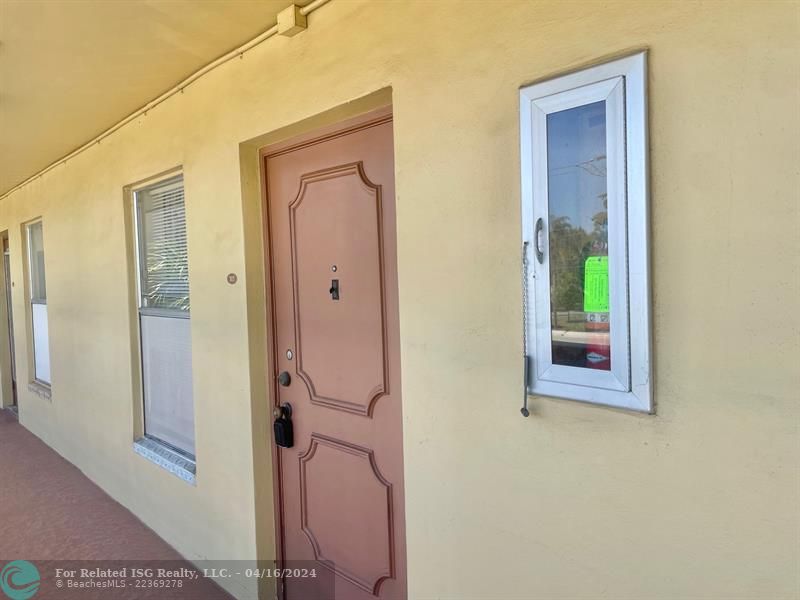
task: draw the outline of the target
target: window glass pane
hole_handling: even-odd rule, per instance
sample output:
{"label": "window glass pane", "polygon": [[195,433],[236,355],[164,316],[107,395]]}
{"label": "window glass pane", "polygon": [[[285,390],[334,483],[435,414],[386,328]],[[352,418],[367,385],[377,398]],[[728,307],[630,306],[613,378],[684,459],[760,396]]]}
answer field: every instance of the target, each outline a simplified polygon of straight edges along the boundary
{"label": "window glass pane", "polygon": [[34,367],[35,379],[41,382],[47,383],[51,383],[50,368],[48,318],[47,305],[40,303],[32,303],[32,323],[34,355]]}
{"label": "window glass pane", "polygon": [[171,309],[186,311],[190,309],[189,292],[188,257],[182,176],[136,192],[140,247],[141,307]]}
{"label": "window glass pane", "polygon": [[42,225],[41,221],[28,226],[29,262],[29,266],[31,282],[31,300],[41,302],[46,300],[45,268],[44,261],[43,234]]}
{"label": "window glass pane", "polygon": [[143,383],[145,403],[145,433],[193,456],[195,452],[192,383],[190,319],[141,315],[141,330]]}
{"label": "window glass pane", "polygon": [[547,118],[547,151],[551,324],[553,364],[607,370],[611,368],[608,271],[609,267],[607,213],[606,136],[606,109],[604,100],[572,109],[549,114]]}

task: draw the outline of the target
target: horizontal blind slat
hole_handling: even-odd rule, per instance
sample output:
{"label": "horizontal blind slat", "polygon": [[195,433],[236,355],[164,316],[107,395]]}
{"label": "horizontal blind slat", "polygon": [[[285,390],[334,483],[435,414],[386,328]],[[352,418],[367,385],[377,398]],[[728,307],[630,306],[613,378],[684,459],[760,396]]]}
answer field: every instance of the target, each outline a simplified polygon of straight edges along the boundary
{"label": "horizontal blind slat", "polygon": [[142,305],[149,307],[170,308],[189,310],[188,253],[183,182],[181,177],[137,192],[141,217],[142,239],[142,258],[144,263],[142,271]]}

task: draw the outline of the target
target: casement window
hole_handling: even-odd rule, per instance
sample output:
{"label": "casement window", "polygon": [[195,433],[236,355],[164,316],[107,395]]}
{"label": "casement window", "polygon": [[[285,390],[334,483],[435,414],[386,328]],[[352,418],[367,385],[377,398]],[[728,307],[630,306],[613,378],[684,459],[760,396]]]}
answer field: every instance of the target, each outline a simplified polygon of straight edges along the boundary
{"label": "casement window", "polygon": [[648,412],[652,410],[651,388],[647,146],[646,55],[642,53],[525,87],[520,90],[523,240],[526,306],[525,319],[528,392]]}
{"label": "casement window", "polygon": [[138,293],[138,307],[145,436],[193,459],[195,453],[188,262],[183,176],[176,176],[133,191],[137,241]]}
{"label": "casement window", "polygon": [[49,344],[47,298],[45,271],[45,262],[42,221],[37,221],[26,225],[29,285],[29,298],[31,309],[31,326],[32,330],[34,378],[36,382],[47,385],[51,384]]}

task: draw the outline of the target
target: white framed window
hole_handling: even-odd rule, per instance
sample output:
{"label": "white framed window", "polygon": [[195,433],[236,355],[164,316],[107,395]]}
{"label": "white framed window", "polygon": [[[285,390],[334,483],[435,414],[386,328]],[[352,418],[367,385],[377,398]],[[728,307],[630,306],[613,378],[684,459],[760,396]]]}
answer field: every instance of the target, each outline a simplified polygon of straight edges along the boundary
{"label": "white framed window", "polygon": [[136,232],[137,294],[141,358],[144,428],[145,437],[193,459],[195,454],[188,257],[183,177],[179,175],[133,190],[133,202]]}
{"label": "white framed window", "polygon": [[34,381],[49,386],[51,382],[50,368],[49,337],[45,267],[45,261],[42,220],[37,220],[26,225],[26,237],[29,284],[29,299],[31,307],[31,321],[33,349],[33,359]]}
{"label": "white framed window", "polygon": [[523,246],[525,263],[527,388],[530,393],[558,397],[647,412],[652,412],[649,267],[646,76],[646,53],[641,53],[528,86],[520,90]]}

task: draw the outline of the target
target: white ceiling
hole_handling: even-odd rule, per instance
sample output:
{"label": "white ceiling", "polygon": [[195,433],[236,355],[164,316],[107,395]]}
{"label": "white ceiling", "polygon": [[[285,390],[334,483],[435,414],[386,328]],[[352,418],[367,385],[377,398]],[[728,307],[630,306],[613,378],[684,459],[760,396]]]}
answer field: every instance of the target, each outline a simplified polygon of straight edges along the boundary
{"label": "white ceiling", "polygon": [[[291,4],[292,0],[0,0],[0,194],[96,136],[214,59],[275,25],[277,12]],[[295,0],[294,4],[307,4],[309,0]]]}

